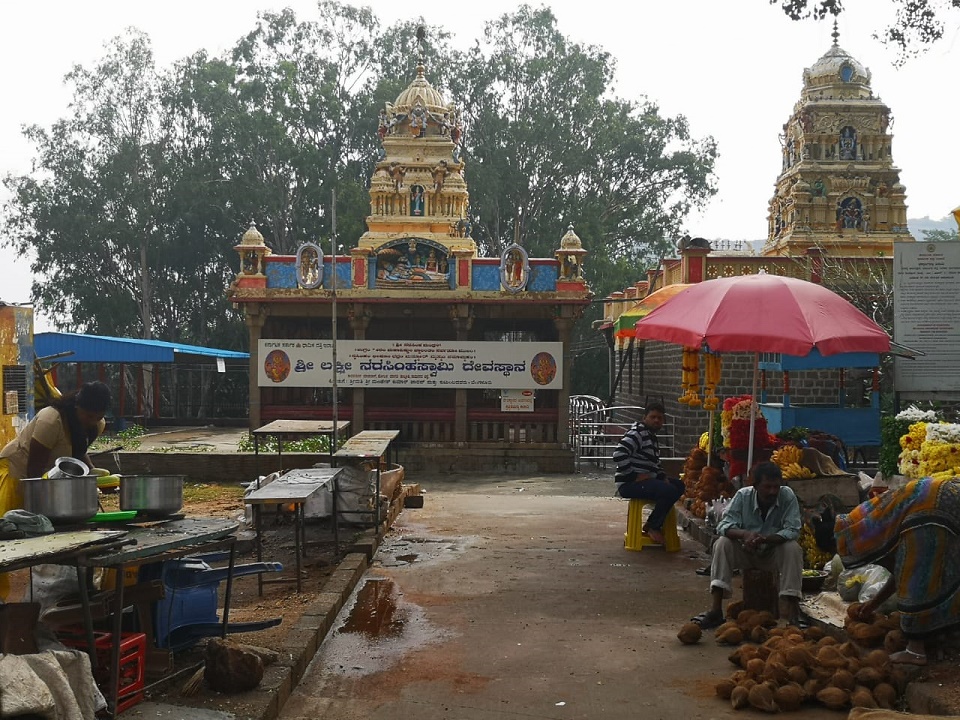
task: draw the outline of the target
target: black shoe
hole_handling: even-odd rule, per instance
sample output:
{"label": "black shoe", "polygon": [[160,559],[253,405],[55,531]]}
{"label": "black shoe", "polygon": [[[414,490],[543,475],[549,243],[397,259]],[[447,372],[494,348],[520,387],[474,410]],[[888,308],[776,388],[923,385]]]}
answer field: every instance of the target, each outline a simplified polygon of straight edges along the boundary
{"label": "black shoe", "polygon": [[710,576],[711,570],[710,566],[705,566],[695,570],[695,574],[701,576]]}

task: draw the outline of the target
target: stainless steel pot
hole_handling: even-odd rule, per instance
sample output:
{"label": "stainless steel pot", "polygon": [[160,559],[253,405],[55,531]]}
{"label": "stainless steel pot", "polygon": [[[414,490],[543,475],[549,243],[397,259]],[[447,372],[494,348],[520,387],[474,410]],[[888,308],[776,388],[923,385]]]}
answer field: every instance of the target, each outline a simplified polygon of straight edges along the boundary
{"label": "stainless steel pot", "polygon": [[46,516],[55,524],[82,522],[94,516],[99,510],[96,475],[77,477],[51,478],[25,478],[20,480],[24,501],[24,509],[30,512]]}
{"label": "stainless steel pot", "polygon": [[183,491],[184,475],[140,475],[136,476],[122,476],[120,480],[120,510],[134,510],[154,516],[167,516],[179,512],[183,505]]}

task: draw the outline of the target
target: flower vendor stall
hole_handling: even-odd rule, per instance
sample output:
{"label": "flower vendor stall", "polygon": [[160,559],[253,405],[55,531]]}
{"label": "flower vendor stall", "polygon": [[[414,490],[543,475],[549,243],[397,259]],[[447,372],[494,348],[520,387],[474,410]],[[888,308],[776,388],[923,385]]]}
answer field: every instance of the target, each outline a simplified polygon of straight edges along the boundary
{"label": "flower vendor stall", "polygon": [[753,439],[754,460],[766,459],[770,456],[766,451],[775,446],[777,440],[771,437],[768,431],[768,423],[762,412],[753,401],[750,395],[726,398],[721,413],[721,432],[723,439],[723,447],[728,450],[730,478],[745,477],[748,469],[747,464],[751,434],[751,405],[754,412]]}
{"label": "flower vendor stall", "polygon": [[902,436],[900,440],[901,451],[899,467],[900,473],[911,480],[929,476],[938,479],[949,479],[960,477],[960,424],[940,422],[927,422],[921,421],[911,425],[906,435]]}

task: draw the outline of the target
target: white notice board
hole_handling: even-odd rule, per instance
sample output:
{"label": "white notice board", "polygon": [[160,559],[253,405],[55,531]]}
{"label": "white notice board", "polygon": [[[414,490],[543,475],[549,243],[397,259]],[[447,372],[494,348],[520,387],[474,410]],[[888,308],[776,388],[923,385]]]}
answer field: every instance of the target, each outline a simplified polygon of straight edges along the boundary
{"label": "white notice board", "polygon": [[501,412],[533,412],[535,403],[535,391],[528,389],[505,389],[501,391]]}
{"label": "white notice board", "polygon": [[895,387],[898,393],[908,394],[960,392],[960,284],[960,242],[898,242],[894,244],[894,338],[896,342],[926,354],[915,359],[895,358]]}

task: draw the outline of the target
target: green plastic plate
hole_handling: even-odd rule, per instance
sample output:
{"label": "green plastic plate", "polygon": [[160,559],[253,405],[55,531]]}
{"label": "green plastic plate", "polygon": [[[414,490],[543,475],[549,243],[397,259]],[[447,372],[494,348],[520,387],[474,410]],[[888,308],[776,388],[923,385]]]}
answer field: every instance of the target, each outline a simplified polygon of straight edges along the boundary
{"label": "green plastic plate", "polygon": [[134,519],[137,515],[137,511],[134,510],[130,511],[125,511],[103,512],[98,513],[88,522],[96,523],[126,521]]}

